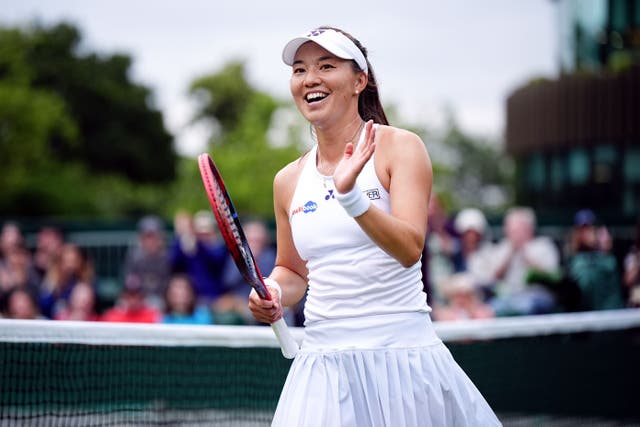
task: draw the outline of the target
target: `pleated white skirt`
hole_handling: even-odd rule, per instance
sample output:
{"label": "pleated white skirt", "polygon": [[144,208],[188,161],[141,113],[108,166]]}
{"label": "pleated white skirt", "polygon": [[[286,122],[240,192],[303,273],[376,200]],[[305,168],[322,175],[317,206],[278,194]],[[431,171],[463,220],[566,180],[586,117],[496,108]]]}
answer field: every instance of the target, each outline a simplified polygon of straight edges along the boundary
{"label": "pleated white skirt", "polygon": [[400,427],[423,426],[501,426],[500,422],[478,390],[454,360],[449,351],[436,335],[427,313],[404,313],[396,314],[315,322],[305,326],[305,337],[302,348],[294,360],[282,391],[272,425],[280,427],[367,427],[371,426]]}

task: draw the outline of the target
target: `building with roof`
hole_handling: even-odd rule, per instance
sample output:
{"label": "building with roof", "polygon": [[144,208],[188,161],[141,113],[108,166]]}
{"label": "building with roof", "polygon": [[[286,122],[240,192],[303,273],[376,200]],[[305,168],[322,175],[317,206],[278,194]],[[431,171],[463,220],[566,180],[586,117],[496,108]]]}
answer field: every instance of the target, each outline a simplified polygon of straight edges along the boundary
{"label": "building with roof", "polygon": [[556,78],[536,80],[514,90],[506,101],[506,149],[516,162],[516,203],[533,207],[542,221],[558,224],[569,222],[574,212],[583,208],[592,208],[604,222],[613,225],[630,225],[636,223],[640,209],[640,0],[557,0],[559,49],[558,58],[560,73]]}

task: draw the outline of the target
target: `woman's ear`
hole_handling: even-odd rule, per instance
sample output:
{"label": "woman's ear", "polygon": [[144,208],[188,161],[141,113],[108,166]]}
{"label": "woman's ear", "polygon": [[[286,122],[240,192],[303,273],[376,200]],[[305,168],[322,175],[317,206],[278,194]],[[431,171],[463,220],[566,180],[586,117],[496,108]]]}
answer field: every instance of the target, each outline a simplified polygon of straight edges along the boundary
{"label": "woman's ear", "polygon": [[358,73],[354,91],[356,95],[364,91],[368,82],[368,76],[363,72]]}

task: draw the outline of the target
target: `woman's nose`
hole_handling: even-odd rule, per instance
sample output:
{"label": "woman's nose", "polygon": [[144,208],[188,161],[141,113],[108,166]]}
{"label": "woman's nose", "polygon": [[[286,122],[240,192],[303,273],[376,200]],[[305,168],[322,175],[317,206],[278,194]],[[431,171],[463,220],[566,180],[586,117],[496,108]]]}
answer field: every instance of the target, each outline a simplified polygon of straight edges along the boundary
{"label": "woman's nose", "polygon": [[310,69],[305,73],[304,84],[307,86],[312,86],[316,85],[320,82],[320,78],[318,73],[316,70]]}

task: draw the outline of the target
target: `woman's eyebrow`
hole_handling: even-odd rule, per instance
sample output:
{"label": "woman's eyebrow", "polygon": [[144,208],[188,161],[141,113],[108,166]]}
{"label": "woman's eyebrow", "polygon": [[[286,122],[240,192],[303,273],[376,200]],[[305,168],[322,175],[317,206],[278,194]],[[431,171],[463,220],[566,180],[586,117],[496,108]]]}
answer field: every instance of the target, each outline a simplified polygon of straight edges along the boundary
{"label": "woman's eyebrow", "polygon": [[[336,59],[337,57],[333,55],[327,55],[317,59],[317,62],[321,62],[322,61]],[[303,61],[301,60],[297,60],[293,62],[292,66],[297,65],[303,64]]]}

